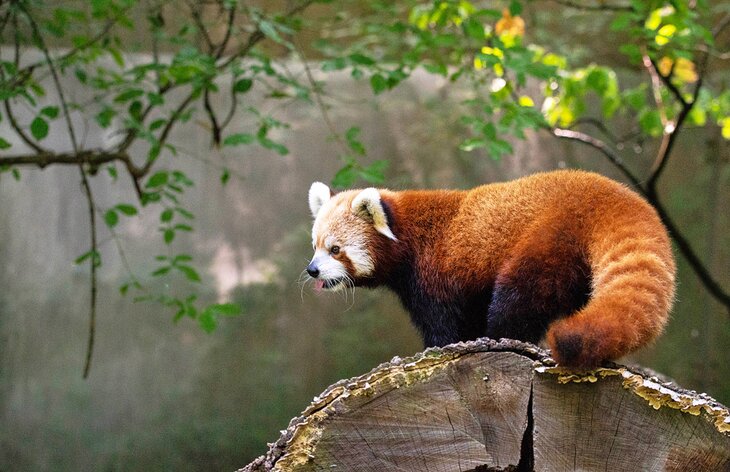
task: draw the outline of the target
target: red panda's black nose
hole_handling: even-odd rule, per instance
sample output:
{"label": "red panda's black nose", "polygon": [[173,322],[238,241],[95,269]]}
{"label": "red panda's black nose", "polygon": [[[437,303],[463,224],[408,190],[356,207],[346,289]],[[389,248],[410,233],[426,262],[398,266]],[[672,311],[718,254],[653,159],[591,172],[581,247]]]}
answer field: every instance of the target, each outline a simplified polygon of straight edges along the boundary
{"label": "red panda's black nose", "polygon": [[320,272],[319,270],[314,263],[310,263],[307,268],[307,272],[310,276],[314,278],[318,277],[318,276]]}

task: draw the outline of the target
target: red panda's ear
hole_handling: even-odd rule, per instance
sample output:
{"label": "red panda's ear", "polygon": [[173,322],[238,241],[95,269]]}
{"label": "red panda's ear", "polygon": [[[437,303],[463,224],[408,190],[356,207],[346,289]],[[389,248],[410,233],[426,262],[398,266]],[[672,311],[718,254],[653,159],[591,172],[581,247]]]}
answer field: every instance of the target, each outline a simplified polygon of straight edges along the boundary
{"label": "red panda's ear", "polygon": [[331,197],[332,193],[328,186],[320,182],[314,182],[311,186],[309,191],[308,198],[311,213],[315,219],[320,209]]}
{"label": "red panda's ear", "polygon": [[382,204],[378,190],[374,188],[367,188],[359,193],[353,200],[351,204],[351,208],[354,214],[362,216],[372,222],[376,231],[397,242],[397,239],[390,229],[385,211]]}

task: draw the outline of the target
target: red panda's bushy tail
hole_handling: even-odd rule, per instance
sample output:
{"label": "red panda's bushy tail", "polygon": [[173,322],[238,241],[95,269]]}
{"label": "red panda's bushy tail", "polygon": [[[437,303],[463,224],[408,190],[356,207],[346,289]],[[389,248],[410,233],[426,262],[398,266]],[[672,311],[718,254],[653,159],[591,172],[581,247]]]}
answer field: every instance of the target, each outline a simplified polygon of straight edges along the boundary
{"label": "red panda's bushy tail", "polygon": [[605,215],[606,231],[596,229],[588,246],[588,257],[592,275],[591,284],[592,289],[589,302],[575,314],[552,323],[547,333],[547,341],[558,364],[581,368],[595,367],[606,360],[619,358],[652,341],[661,333],[667,320],[674,296],[675,266],[667,233],[652,209],[643,215],[635,214],[628,218],[613,218],[609,215]]}

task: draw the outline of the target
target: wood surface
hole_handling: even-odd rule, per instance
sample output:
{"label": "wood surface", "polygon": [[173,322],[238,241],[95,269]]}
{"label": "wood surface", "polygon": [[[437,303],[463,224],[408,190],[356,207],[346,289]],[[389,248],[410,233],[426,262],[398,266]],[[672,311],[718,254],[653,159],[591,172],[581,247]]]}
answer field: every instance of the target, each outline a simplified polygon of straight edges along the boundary
{"label": "wood surface", "polygon": [[524,471],[730,471],[730,414],[727,408],[709,397],[658,379],[653,372],[614,364],[591,372],[567,371],[556,366],[548,353],[530,344],[513,341],[484,339],[425,351],[409,359],[396,358],[359,377],[338,382],[320,394],[300,416],[293,419],[277,441],[270,445],[269,451],[238,472],[289,471],[430,471],[434,472],[515,470]]}

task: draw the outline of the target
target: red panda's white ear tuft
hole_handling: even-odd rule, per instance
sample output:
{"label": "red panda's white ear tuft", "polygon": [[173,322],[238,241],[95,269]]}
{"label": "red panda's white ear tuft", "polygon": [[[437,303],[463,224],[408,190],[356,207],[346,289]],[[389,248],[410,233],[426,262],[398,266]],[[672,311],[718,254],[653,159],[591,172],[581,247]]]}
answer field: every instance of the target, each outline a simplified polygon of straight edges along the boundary
{"label": "red panda's white ear tuft", "polygon": [[380,233],[397,242],[397,239],[389,227],[386,214],[382,204],[378,190],[374,188],[367,188],[359,193],[353,200],[351,204],[351,208],[354,213],[365,217],[372,221],[375,229]]}
{"label": "red panda's white ear tuft", "polygon": [[311,186],[309,191],[308,198],[310,210],[315,219],[320,209],[331,197],[332,193],[328,186],[320,182],[314,182]]}

